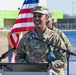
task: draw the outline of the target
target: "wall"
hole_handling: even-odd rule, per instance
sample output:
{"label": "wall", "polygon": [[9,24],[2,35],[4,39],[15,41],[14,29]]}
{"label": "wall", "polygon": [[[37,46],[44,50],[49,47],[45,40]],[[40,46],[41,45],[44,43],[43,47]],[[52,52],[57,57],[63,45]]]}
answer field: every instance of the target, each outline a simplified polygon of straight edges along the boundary
{"label": "wall", "polygon": [[[19,12],[19,10],[0,10],[0,28],[4,28],[5,27],[4,23],[5,24],[4,22],[6,22],[3,20],[8,19],[9,19],[13,21],[13,19],[16,19]],[[62,19],[63,17],[63,13],[60,11],[53,11],[54,15],[55,22],[57,19]]]}
{"label": "wall", "polygon": [[19,12],[19,10],[0,10],[0,28],[4,28],[4,19],[16,19]]}

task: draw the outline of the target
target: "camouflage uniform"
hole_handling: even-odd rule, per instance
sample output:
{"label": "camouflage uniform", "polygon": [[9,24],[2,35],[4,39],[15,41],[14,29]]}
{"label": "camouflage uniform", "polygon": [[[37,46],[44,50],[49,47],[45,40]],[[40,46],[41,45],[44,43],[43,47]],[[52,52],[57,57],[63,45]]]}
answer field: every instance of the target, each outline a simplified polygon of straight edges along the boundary
{"label": "camouflage uniform", "polygon": [[[68,51],[72,51],[72,47],[68,39],[64,33],[60,30],[61,29],[56,28],[53,24],[51,30],[52,30],[58,33],[59,35],[63,41]],[[54,20],[54,16],[52,12],[48,12],[48,14],[49,20],[55,21]]]}
{"label": "camouflage uniform", "polygon": [[[30,36],[32,33],[36,36],[35,37],[40,39],[46,42],[50,43],[51,41],[52,44],[60,47],[66,49],[66,48],[63,42],[59,36],[58,35],[58,34],[47,28],[46,28],[44,32],[40,33],[37,33],[35,29],[32,31],[26,33],[20,41],[20,42],[16,51],[17,52],[16,61],[16,62],[25,63],[26,60],[31,63],[36,63],[43,62],[43,63],[47,62],[48,54],[48,48],[46,44],[40,41],[35,39],[31,39],[31,40],[27,38],[30,38]],[[64,54],[62,50],[58,50],[58,49],[51,46],[51,50],[52,50],[56,57],[56,60],[54,64],[58,64],[57,63],[56,61],[60,61],[61,62],[65,65],[66,61],[66,56],[65,52]],[[42,33],[42,37],[41,35]]]}
{"label": "camouflage uniform", "polygon": [[[64,43],[58,34],[58,33],[55,32],[51,30],[46,27],[44,31],[43,32],[39,31],[41,32],[38,31],[37,33],[36,29],[33,30],[28,32],[25,34],[24,35],[21,39],[18,46],[16,50],[17,55],[16,56],[16,62],[21,63],[27,63],[25,62],[34,63],[47,63],[48,61],[48,57],[49,55],[48,54],[49,50],[46,43],[43,43],[46,42],[50,44],[51,42],[51,44],[59,47],[62,48],[66,49],[66,47]],[[64,66],[60,68],[64,68],[64,67],[66,63],[66,53],[61,50],[50,45],[50,47],[56,58],[52,63],[53,65],[57,65],[61,64]],[[47,9],[46,9],[42,7],[37,6],[35,10],[34,8],[35,13],[34,11],[33,14],[36,13],[40,13],[46,15],[47,13]],[[40,39],[41,41],[40,41],[36,39],[32,39],[33,36],[34,37]],[[62,74],[61,72],[57,74],[62,75],[65,73]],[[45,23],[44,25],[46,26]],[[41,42],[43,41],[44,41],[45,42]],[[31,36],[32,34],[32,37]]]}
{"label": "camouflage uniform", "polygon": [[53,26],[52,30],[58,33],[59,35],[62,39],[65,44],[65,45],[67,49],[67,50],[72,51],[72,47],[68,39],[62,31],[54,26]]}

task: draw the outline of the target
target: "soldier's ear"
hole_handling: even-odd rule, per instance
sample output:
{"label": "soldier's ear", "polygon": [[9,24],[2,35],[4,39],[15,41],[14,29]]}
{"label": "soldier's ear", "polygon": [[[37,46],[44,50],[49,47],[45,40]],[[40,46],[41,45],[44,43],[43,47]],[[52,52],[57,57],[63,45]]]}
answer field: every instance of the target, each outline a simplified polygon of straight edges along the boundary
{"label": "soldier's ear", "polygon": [[46,15],[45,17],[47,21],[49,18],[47,14]]}

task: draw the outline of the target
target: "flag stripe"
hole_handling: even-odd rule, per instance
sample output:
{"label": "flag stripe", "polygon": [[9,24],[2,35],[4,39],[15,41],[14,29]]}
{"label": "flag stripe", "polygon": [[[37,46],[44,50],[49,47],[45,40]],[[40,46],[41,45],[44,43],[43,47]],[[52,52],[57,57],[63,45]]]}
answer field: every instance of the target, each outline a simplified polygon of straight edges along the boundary
{"label": "flag stripe", "polygon": [[8,37],[9,42],[11,47],[13,48],[14,46],[15,48],[19,40],[19,34],[21,33],[11,33],[13,34],[9,34]]}
{"label": "flag stripe", "polygon": [[34,23],[32,22],[24,22],[26,23],[22,23],[14,24],[14,27],[11,29],[22,27],[27,27],[34,26]]}
{"label": "flag stripe", "polygon": [[25,13],[27,14],[23,13],[25,14],[20,14],[17,18],[17,19],[22,18],[26,18],[24,17],[28,18],[32,18],[34,16],[30,14],[32,13]]}
{"label": "flag stripe", "polygon": [[38,3],[34,3],[33,5],[32,3],[30,8],[30,4],[25,4],[23,5],[21,10],[26,8],[27,9],[33,8],[38,5]]}
{"label": "flag stripe", "polygon": [[9,35],[7,37],[10,45],[13,49],[15,47],[12,39],[11,38],[11,34],[7,34]]}
{"label": "flag stripe", "polygon": [[17,32],[23,31],[26,31],[34,29],[34,26],[29,26],[31,27],[25,27],[15,28],[11,31],[14,32],[16,31]]}
{"label": "flag stripe", "polygon": [[10,37],[12,41],[12,42],[14,45],[15,47],[15,41],[12,36],[11,34]]}
{"label": "flag stripe", "polygon": [[23,22],[21,23],[26,22],[33,22],[33,19],[31,18],[27,19],[29,18],[19,18],[21,19],[17,19],[15,22],[15,24],[19,23]]}
{"label": "flag stripe", "polygon": [[16,43],[17,42],[17,38],[15,34],[12,34],[13,39],[14,37],[14,42]]}
{"label": "flag stripe", "polygon": [[33,11],[33,8],[28,8],[30,9],[22,9],[19,14],[30,13],[34,12]]}

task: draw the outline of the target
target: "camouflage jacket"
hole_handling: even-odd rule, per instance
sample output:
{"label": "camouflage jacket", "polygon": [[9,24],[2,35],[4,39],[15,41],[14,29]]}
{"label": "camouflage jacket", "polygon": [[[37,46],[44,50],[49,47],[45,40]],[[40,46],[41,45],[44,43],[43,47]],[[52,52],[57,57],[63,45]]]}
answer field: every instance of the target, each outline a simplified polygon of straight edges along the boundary
{"label": "camouflage jacket", "polygon": [[53,26],[53,29],[52,30],[58,33],[61,38],[63,41],[67,49],[67,50],[72,51],[72,47],[70,42],[64,33],[59,29]]}
{"label": "camouflage jacket", "polygon": [[[16,62],[21,62],[21,63],[25,61],[26,60],[31,63],[37,63],[42,62],[46,63],[48,58],[48,51],[49,51],[46,43],[43,42],[36,39],[33,39],[30,37],[32,33],[33,35],[34,33],[34,37],[42,40],[49,43],[50,44],[50,43],[61,48],[67,49],[66,48],[62,40],[58,34],[51,30],[47,28],[46,28],[44,32],[40,33],[40,35],[37,33],[35,29],[29,32],[28,32],[25,34],[24,35],[21,39],[19,43],[18,47],[16,51],[17,55],[16,56]],[[56,58],[56,60],[59,60],[65,63],[66,59],[66,54],[65,56],[66,53],[62,51],[64,50],[61,50],[50,45],[50,47],[54,54],[55,54]]]}

